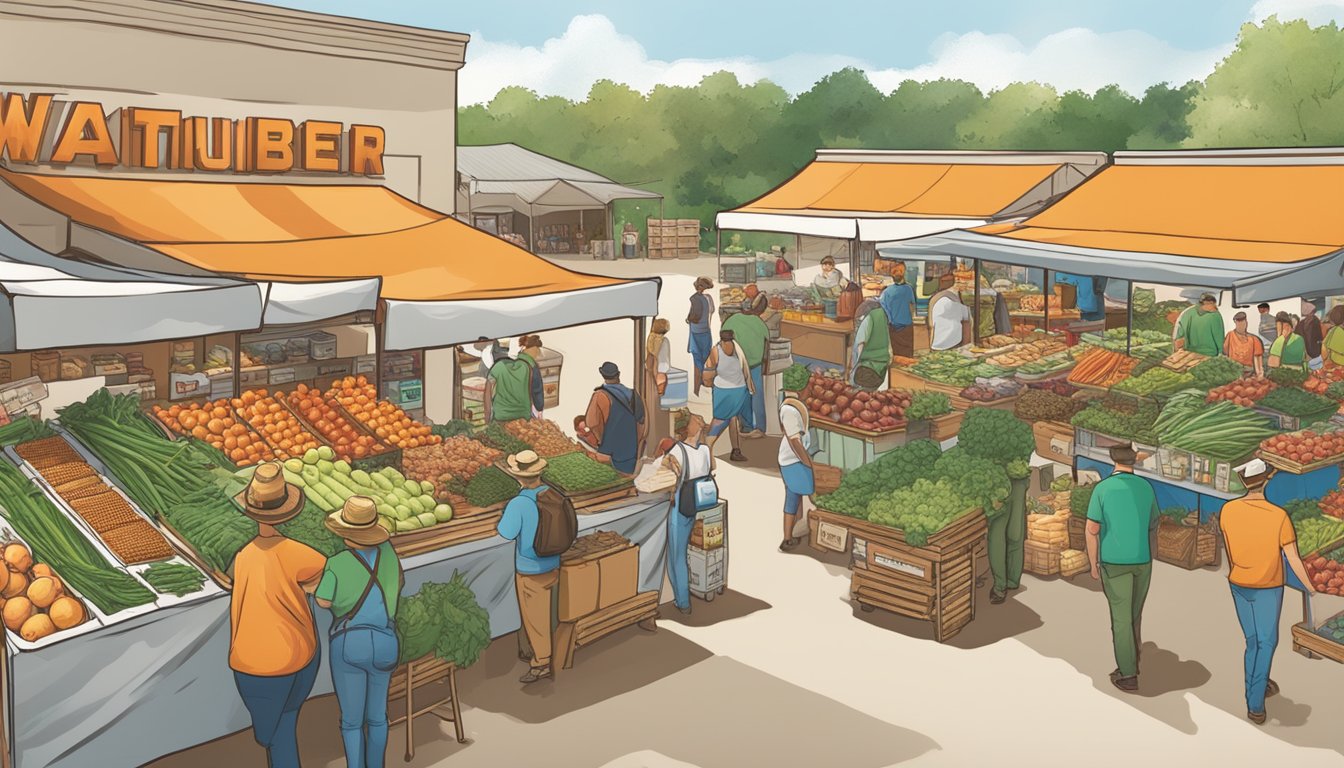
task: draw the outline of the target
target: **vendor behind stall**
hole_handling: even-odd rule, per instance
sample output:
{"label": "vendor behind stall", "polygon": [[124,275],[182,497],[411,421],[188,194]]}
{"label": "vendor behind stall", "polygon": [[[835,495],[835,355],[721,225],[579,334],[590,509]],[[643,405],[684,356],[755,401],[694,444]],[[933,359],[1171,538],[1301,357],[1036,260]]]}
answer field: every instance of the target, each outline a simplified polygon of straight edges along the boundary
{"label": "vendor behind stall", "polygon": [[531,418],[533,410],[532,382],[535,375],[533,367],[526,361],[510,357],[507,349],[496,342],[491,353],[493,360],[487,379],[485,397],[489,407],[489,418],[494,421],[506,421]]}
{"label": "vendor behind stall", "polygon": [[1221,353],[1225,336],[1225,330],[1222,318],[1217,306],[1217,299],[1211,294],[1206,293],[1201,296],[1199,304],[1193,311],[1188,310],[1181,315],[1177,323],[1175,346],[1177,350],[1183,349],[1209,357],[1217,356]]}
{"label": "vendor behind stall", "polygon": [[851,282],[836,268],[835,261],[831,256],[826,256],[821,262],[821,273],[814,278],[812,285],[813,299],[819,302],[827,300],[838,300],[841,293]]}
{"label": "vendor behind stall", "polygon": [[867,299],[860,306],[856,313],[856,327],[853,352],[851,359],[850,381],[857,387],[871,391],[884,388],[888,381],[888,373],[891,363],[890,339],[886,312],[877,300]]}
{"label": "vendor behind stall", "polygon": [[916,299],[914,290],[906,281],[906,266],[904,262],[897,261],[890,270],[894,283],[883,290],[880,296],[880,302],[887,319],[890,348],[891,353],[898,356],[909,358],[914,356],[914,336],[913,319],[915,312]]}
{"label": "vendor behind stall", "polygon": [[1101,321],[1105,319],[1104,298],[1106,279],[1059,272],[1053,274],[1052,283],[1059,284],[1071,285],[1075,288],[1076,296],[1076,307],[1080,313],[1080,318],[1085,321]]}
{"label": "vendor behind stall", "polygon": [[941,276],[939,280],[939,290],[929,300],[928,320],[931,330],[930,348],[935,351],[953,349],[969,342],[971,315],[955,287],[956,280],[953,274],[949,273]]}

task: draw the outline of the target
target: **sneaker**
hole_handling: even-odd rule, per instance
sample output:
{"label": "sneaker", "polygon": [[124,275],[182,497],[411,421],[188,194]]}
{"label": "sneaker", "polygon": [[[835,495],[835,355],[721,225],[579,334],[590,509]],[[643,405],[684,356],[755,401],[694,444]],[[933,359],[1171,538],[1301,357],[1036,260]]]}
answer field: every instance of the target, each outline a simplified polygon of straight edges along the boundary
{"label": "sneaker", "polygon": [[747,457],[742,452],[740,449],[734,449],[729,456],[729,460],[733,462],[743,463],[748,461]]}
{"label": "sneaker", "polygon": [[786,552],[791,550],[797,546],[799,542],[797,538],[791,538],[787,539],[784,539],[779,546],[779,552]]}
{"label": "sneaker", "polygon": [[544,679],[549,679],[553,678],[553,673],[552,668],[549,664],[541,667],[531,667],[527,673],[518,679],[524,684],[529,684]]}
{"label": "sneaker", "polygon": [[1120,675],[1118,670],[1111,674],[1111,681],[1116,688],[1122,691],[1131,693],[1138,691],[1138,676],[1125,677]]}
{"label": "sneaker", "polygon": [[1006,598],[1006,593],[995,591],[991,591],[990,598],[990,604],[1001,604],[1005,602]]}
{"label": "sneaker", "polygon": [[677,606],[678,611],[685,615],[691,615],[692,609],[690,605],[685,606]]}
{"label": "sneaker", "polygon": [[1266,698],[1272,697],[1278,695],[1280,692],[1280,688],[1278,684],[1271,679],[1269,679],[1266,688]]}
{"label": "sneaker", "polygon": [[1258,725],[1263,725],[1267,719],[1267,712],[1261,712],[1257,713],[1248,711],[1247,716],[1250,721]]}

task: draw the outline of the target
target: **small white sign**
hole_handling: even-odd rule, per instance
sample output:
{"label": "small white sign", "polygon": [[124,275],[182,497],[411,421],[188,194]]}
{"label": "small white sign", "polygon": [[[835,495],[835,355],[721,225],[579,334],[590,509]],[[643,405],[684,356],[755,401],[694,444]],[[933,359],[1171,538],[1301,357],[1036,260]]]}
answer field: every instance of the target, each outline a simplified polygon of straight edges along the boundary
{"label": "small white sign", "polygon": [[924,568],[881,554],[875,554],[874,559],[875,564],[888,569],[904,573],[920,578],[924,578],[926,572]]}

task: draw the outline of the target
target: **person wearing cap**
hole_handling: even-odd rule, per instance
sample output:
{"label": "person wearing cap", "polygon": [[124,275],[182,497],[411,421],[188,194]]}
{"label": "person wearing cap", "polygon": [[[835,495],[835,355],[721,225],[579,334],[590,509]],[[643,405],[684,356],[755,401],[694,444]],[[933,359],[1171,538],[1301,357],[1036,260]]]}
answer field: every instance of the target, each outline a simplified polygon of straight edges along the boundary
{"label": "person wearing cap", "polygon": [[763,369],[770,332],[761,316],[769,304],[765,294],[759,293],[746,304],[744,311],[727,318],[722,325],[722,330],[732,331],[735,343],[739,346],[748,365],[753,389],[751,401],[750,419],[744,422],[744,437],[755,439],[764,437],[766,422]]}
{"label": "person wearing cap", "polygon": [[1185,311],[1178,319],[1174,346],[1178,350],[1184,349],[1209,357],[1220,355],[1225,336],[1223,321],[1217,306],[1217,300],[1211,293],[1201,295],[1199,303],[1194,309]]}
{"label": "person wearing cap", "polygon": [[883,290],[879,299],[887,320],[890,350],[893,355],[909,358],[914,357],[914,339],[913,320],[916,308],[916,298],[913,287],[906,280],[906,264],[902,261],[896,261],[892,267],[891,273],[894,283]]}
{"label": "person wearing cap", "polygon": [[713,420],[709,432],[709,443],[712,447],[724,430],[728,429],[732,449],[729,460],[735,462],[746,462],[746,458],[740,449],[740,433],[744,425],[750,430],[752,415],[752,398],[754,394],[754,385],[745,355],[736,343],[733,330],[721,330],[721,342],[713,348],[707,361],[703,376],[705,385],[712,387]]}
{"label": "person wearing cap", "polygon": [[1142,613],[1151,580],[1152,566],[1152,539],[1158,527],[1159,511],[1154,491],[1149,481],[1134,474],[1134,467],[1139,458],[1131,444],[1110,447],[1110,457],[1114,465],[1114,472],[1094,487],[1087,512],[1086,543],[1093,578],[1100,579],[1109,605],[1113,647],[1117,668],[1109,677],[1114,686],[1125,692],[1138,691],[1138,684]]}
{"label": "person wearing cap", "polygon": [[1295,529],[1286,511],[1265,499],[1265,489],[1272,474],[1263,461],[1257,459],[1238,469],[1238,475],[1247,491],[1243,497],[1225,503],[1218,516],[1227,552],[1229,571],[1228,579],[1237,616],[1245,638],[1244,679],[1248,720],[1261,725],[1267,720],[1265,700],[1279,693],[1279,687],[1270,677],[1273,656],[1277,647],[1285,581],[1285,561],[1310,595],[1316,592],[1298,551]]}
{"label": "person wearing cap", "polygon": [[531,418],[535,404],[534,395],[540,392],[540,376],[528,362],[511,356],[508,349],[496,342],[492,352],[493,361],[487,377],[485,396],[490,420],[499,422]]}
{"label": "person wearing cap", "polygon": [[691,355],[694,369],[693,386],[694,394],[699,395],[704,366],[713,346],[710,323],[715,310],[714,299],[705,292],[714,286],[709,277],[698,277],[694,284],[695,293],[690,297],[690,308],[686,321],[689,327],[688,351]]}
{"label": "person wearing cap", "polygon": [[235,555],[230,610],[230,637],[229,662],[239,694],[252,719],[253,738],[266,750],[270,768],[297,768],[300,764],[297,735],[298,711],[311,692],[320,666],[320,646],[308,595],[316,589],[323,572],[325,557],[313,548],[284,536],[276,527],[298,516],[306,502],[302,488],[285,482],[279,462],[258,464],[246,489],[236,497],[245,514],[258,524],[258,534]]}
{"label": "person wearing cap", "polygon": [[672,494],[673,507],[669,510],[667,527],[668,543],[667,573],[673,592],[674,602],[681,614],[691,613],[688,552],[691,538],[696,520],[696,514],[685,515],[679,510],[680,490],[685,483],[710,476],[717,465],[711,450],[703,439],[706,428],[704,418],[683,407],[677,414],[674,423],[675,443],[664,453],[663,464],[678,478]]}
{"label": "person wearing cap", "polygon": [[1269,350],[1277,336],[1277,322],[1275,314],[1270,311],[1270,305],[1263,302],[1257,305],[1258,321],[1258,334],[1262,341],[1266,352],[1263,356],[1265,368],[1268,368],[1269,356]]}
{"label": "person wearing cap", "polygon": [[356,495],[346,500],[342,508],[326,517],[325,527],[343,539],[347,548],[329,558],[315,593],[316,604],[331,611],[333,620],[329,635],[331,676],[340,711],[340,731],[349,768],[383,768],[388,735],[387,703],[391,676],[400,656],[395,618],[404,577],[400,562],[389,540],[389,533],[379,524],[376,503],[371,497]]}
{"label": "person wearing cap", "polygon": [[814,468],[810,452],[809,416],[807,408],[800,400],[791,397],[784,399],[779,408],[779,417],[783,435],[778,451],[778,462],[785,489],[783,512],[783,537],[779,547],[780,551],[788,551],[799,543],[794,534],[804,498],[811,496],[815,490]]}
{"label": "person wearing cap", "polygon": [[1302,317],[1294,329],[1295,333],[1303,338],[1308,369],[1317,370],[1322,367],[1321,350],[1323,335],[1322,324],[1318,316],[1316,303],[1312,300],[1303,298],[1301,302]]}
{"label": "person wearing cap", "polygon": [[970,327],[971,315],[969,308],[963,303],[959,292],[955,289],[956,278],[951,272],[941,275],[938,282],[939,290],[929,299],[927,321],[931,329],[930,340],[931,350],[938,351],[953,349],[966,343],[971,337]]}
{"label": "person wearing cap", "polygon": [[1302,337],[1294,330],[1298,324],[1297,318],[1287,312],[1282,312],[1277,315],[1277,336],[1269,351],[1269,368],[1273,369],[1282,367],[1307,371],[1308,360],[1305,343]]}
{"label": "person wearing cap", "polygon": [[1332,368],[1344,366],[1344,303],[1332,308],[1326,317],[1329,326],[1322,343],[1322,359],[1324,367]]}
{"label": "person wearing cap", "polygon": [[837,299],[850,282],[837,268],[834,258],[828,255],[821,260],[821,271],[814,279],[811,287],[813,296],[816,301],[831,300]]}
{"label": "person wearing cap", "polygon": [[849,380],[854,386],[871,391],[886,388],[891,361],[890,335],[887,315],[880,302],[874,299],[865,299],[855,311],[856,329],[854,337],[854,345],[850,358]]}
{"label": "person wearing cap", "polygon": [[529,334],[519,338],[518,343],[520,350],[517,357],[532,368],[531,387],[532,415],[535,419],[543,416],[545,395],[543,379],[539,363],[543,350],[542,342],[539,336],[535,334]]}
{"label": "person wearing cap", "polygon": [[533,547],[539,523],[538,496],[548,490],[540,478],[548,463],[530,449],[507,457],[504,469],[520,483],[520,492],[506,505],[497,528],[498,535],[515,542],[515,586],[523,632],[532,653],[528,672],[519,679],[526,684],[553,677],[551,662],[554,592],[559,580],[560,556],[539,556]]}
{"label": "person wearing cap", "polygon": [[595,389],[585,414],[585,423],[597,445],[599,453],[609,457],[614,468],[625,474],[634,474],[647,426],[642,397],[620,382],[620,372],[616,364],[608,361],[600,365],[599,372],[605,382]]}
{"label": "person wearing cap", "polygon": [[1259,337],[1248,332],[1248,317],[1246,311],[1238,311],[1234,316],[1234,329],[1226,335],[1223,347],[1223,354],[1244,367],[1253,370],[1256,377],[1264,377],[1264,345]]}

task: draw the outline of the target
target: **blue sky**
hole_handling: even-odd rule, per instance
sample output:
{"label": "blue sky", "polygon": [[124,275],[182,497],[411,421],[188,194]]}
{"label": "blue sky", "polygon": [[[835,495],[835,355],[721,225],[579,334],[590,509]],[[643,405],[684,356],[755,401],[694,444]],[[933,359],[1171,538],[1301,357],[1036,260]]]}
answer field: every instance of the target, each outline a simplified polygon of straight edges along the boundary
{"label": "blue sky", "polygon": [[617,1],[563,2],[435,2],[428,0],[281,0],[275,5],[469,33],[474,37],[462,77],[462,103],[485,100],[504,85],[522,85],[544,93],[581,98],[596,79],[608,77],[644,90],[660,82],[689,85],[715,69],[730,69],[746,80],[768,77],[796,93],[838,66],[861,66],[879,87],[890,88],[907,78],[963,77],[990,89],[1023,78],[1089,91],[1112,82],[1136,92],[1154,83],[1203,77],[1230,50],[1240,24],[1273,14],[1320,23],[1344,17],[1344,0],[1129,0],[1125,2],[1049,0],[930,2],[839,0],[811,3],[685,0],[657,5]]}

